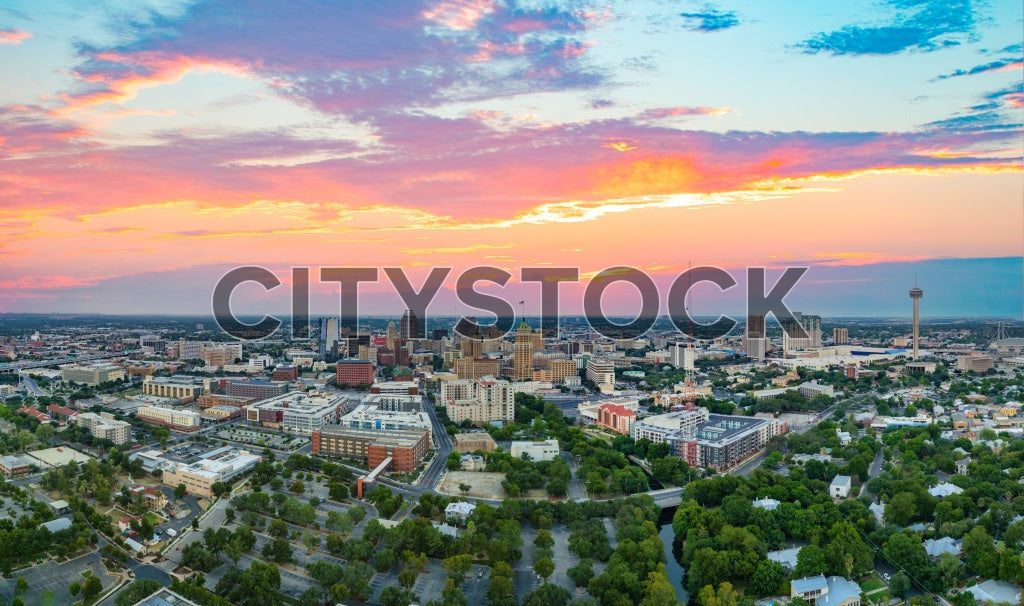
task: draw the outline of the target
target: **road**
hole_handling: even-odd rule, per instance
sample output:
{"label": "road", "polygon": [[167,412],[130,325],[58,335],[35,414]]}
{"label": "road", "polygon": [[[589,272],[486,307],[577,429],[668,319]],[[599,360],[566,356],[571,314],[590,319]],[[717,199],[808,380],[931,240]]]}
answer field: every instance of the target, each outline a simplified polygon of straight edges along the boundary
{"label": "road", "polygon": [[42,390],[30,375],[18,372],[22,382],[26,388],[28,394],[34,396],[45,396],[49,394]]}

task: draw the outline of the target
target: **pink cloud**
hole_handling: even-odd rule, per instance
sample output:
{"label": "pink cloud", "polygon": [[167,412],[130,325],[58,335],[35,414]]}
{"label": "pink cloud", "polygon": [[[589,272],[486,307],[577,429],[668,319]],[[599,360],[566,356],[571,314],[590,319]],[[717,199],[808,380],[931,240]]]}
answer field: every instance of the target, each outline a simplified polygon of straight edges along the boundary
{"label": "pink cloud", "polygon": [[24,41],[32,37],[32,34],[28,32],[12,29],[7,29],[5,30],[0,30],[0,45],[19,45]]}

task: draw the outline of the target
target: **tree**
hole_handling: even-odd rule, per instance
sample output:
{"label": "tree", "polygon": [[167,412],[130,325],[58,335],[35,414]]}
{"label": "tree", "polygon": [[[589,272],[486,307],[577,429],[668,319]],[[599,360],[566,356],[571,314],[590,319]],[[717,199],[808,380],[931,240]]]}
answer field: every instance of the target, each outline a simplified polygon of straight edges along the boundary
{"label": "tree", "polygon": [[408,606],[417,598],[409,589],[403,589],[393,586],[386,586],[382,591],[379,598],[383,606]]}
{"label": "tree", "polygon": [[397,580],[402,587],[408,590],[414,586],[417,576],[417,571],[411,568],[405,568],[399,572]]}
{"label": "tree", "polygon": [[937,558],[937,566],[944,588],[949,589],[955,587],[957,579],[959,579],[962,573],[963,564],[959,558],[948,552],[944,552]]}
{"label": "tree", "polygon": [[94,575],[90,575],[85,580],[82,586],[82,600],[86,603],[90,603],[102,592],[102,584],[98,577]]}
{"label": "tree", "polygon": [[917,514],[917,501],[913,493],[909,492],[900,492],[892,497],[885,507],[884,513],[884,517],[886,521],[899,526],[908,526]]}
{"label": "tree", "polygon": [[184,483],[180,483],[175,487],[174,492],[175,498],[179,500],[183,498],[186,493],[187,489]]}
{"label": "tree", "polygon": [[551,549],[554,545],[554,540],[549,530],[541,529],[538,533],[533,542],[535,546],[541,549]]}
{"label": "tree", "polygon": [[549,583],[545,583],[525,596],[522,602],[522,606],[565,606],[573,595],[566,588]]}
{"label": "tree", "polygon": [[280,563],[289,563],[292,559],[293,553],[291,545],[289,541],[283,537],[279,537],[270,542],[265,544],[262,550],[262,555],[275,562]]}
{"label": "tree", "polygon": [[590,579],[594,577],[593,562],[591,558],[587,557],[581,559],[577,565],[569,568],[566,572],[569,577],[577,587],[581,587],[586,586]]}
{"label": "tree", "polygon": [[318,587],[309,587],[298,597],[299,606],[319,606],[321,600],[322,592]]}
{"label": "tree", "polygon": [[454,579],[461,583],[465,576],[471,570],[473,558],[467,554],[448,557],[442,561],[442,568],[448,571],[448,577]]}
{"label": "tree", "polygon": [[117,594],[114,602],[115,606],[133,606],[163,586],[159,582],[151,579],[137,579],[130,584],[127,588]]}
{"label": "tree", "polygon": [[800,549],[797,555],[797,565],[794,571],[794,578],[799,578],[827,573],[828,569],[824,553],[820,548],[815,545],[806,545]]}
{"label": "tree", "polygon": [[738,595],[729,582],[723,582],[718,585],[717,591],[710,585],[705,585],[698,593],[696,602],[700,606],[737,606],[738,602]]}
{"label": "tree", "polygon": [[335,501],[340,501],[346,499],[349,495],[349,491],[347,486],[340,482],[332,482],[328,484],[328,498]]}
{"label": "tree", "polygon": [[541,557],[535,562],[534,567],[535,572],[543,579],[546,581],[554,571],[554,564],[550,558],[546,557]]}
{"label": "tree", "polygon": [[893,595],[902,599],[905,599],[910,586],[910,580],[906,573],[901,570],[894,574],[890,580],[889,585],[890,590]]}
{"label": "tree", "polygon": [[18,575],[15,587],[15,594],[20,595],[24,593],[29,589],[29,585],[26,579]]}
{"label": "tree", "polygon": [[999,557],[991,537],[982,526],[976,526],[963,537],[962,549],[967,566],[972,569],[978,574],[985,577],[994,577],[998,575]]}
{"label": "tree", "polygon": [[782,582],[785,580],[786,574],[785,569],[777,562],[769,560],[763,560],[758,566],[750,581],[749,588],[755,597],[764,597],[776,595]]}
{"label": "tree", "polygon": [[302,481],[298,481],[293,482],[289,489],[292,492],[296,494],[303,494],[305,491],[305,485]]}
{"label": "tree", "polygon": [[69,593],[73,596],[77,596],[81,590],[81,586],[76,580],[69,585],[68,589]]}
{"label": "tree", "polygon": [[231,508],[227,508],[225,512],[226,522],[228,524],[232,524],[235,520],[235,510]]}

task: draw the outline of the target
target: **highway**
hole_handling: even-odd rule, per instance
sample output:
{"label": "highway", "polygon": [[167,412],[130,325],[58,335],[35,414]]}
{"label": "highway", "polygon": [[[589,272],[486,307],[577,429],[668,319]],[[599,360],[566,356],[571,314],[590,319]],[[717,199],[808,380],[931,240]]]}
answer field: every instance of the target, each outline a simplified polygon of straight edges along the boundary
{"label": "highway", "polygon": [[131,351],[100,354],[85,356],[70,356],[65,358],[45,360],[29,360],[18,362],[10,362],[0,364],[0,372],[14,372],[20,370],[85,362],[112,358],[125,357],[134,352]]}

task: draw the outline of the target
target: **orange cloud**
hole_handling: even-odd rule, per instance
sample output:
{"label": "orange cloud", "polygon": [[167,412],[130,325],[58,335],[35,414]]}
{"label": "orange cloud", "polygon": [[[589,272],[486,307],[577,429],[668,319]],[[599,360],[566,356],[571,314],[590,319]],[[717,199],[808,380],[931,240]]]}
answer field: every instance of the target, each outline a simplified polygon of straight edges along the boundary
{"label": "orange cloud", "polygon": [[178,55],[167,55],[158,51],[140,52],[129,55],[110,51],[95,54],[93,58],[99,61],[119,64],[124,69],[107,71],[76,70],[75,75],[82,81],[97,86],[94,90],[81,93],[62,94],[58,97],[66,104],[50,113],[55,116],[62,116],[78,110],[106,103],[120,104],[135,98],[140,90],[178,81],[189,73],[204,73],[219,72],[247,78],[253,77],[251,67],[239,62]]}
{"label": "orange cloud", "polygon": [[625,152],[637,149],[637,147],[629,144],[625,142],[609,142],[603,146],[607,148],[613,149],[620,152]]}

